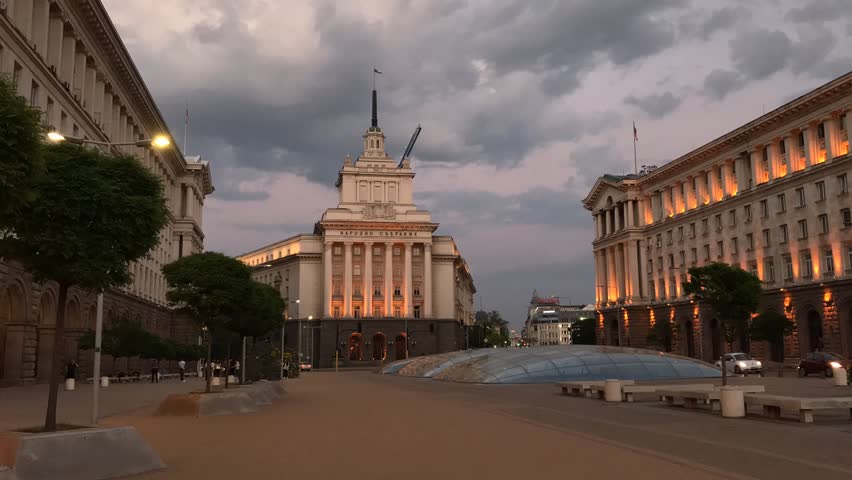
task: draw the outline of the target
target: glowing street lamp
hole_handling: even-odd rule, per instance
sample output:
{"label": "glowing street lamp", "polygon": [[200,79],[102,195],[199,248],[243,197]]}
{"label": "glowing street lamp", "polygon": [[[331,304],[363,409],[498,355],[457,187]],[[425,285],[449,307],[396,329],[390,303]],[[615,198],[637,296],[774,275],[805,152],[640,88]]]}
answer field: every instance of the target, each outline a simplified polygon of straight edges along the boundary
{"label": "glowing street lamp", "polygon": [[170,139],[165,135],[157,135],[152,138],[129,142],[105,142],[64,135],[55,131],[47,132],[47,138],[50,142],[55,143],[65,142],[82,145],[87,144],[111,147],[127,146],[150,147],[161,149],[168,147],[171,143]]}

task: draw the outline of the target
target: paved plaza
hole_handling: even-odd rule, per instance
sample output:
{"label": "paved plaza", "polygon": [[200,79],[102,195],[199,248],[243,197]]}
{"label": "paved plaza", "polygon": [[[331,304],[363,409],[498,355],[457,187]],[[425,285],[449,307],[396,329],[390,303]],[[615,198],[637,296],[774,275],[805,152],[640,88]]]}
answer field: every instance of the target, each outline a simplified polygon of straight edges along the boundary
{"label": "paved plaza", "polygon": [[[852,458],[847,453],[852,426],[847,415],[818,415],[815,425],[759,419],[724,419],[709,413],[661,406],[658,402],[616,404],[559,395],[553,385],[483,385],[450,383],[425,379],[378,375],[369,371],[314,372],[286,382],[287,394],[283,400],[255,414],[199,418],[152,417],[155,402],[167,393],[200,387],[200,383],[163,382],[157,385],[117,385],[104,392],[104,409],[111,415],[103,424],[135,426],[169,466],[166,471],[134,477],[141,479],[195,479],[268,478],[272,475],[334,479],[338,478],[405,479],[476,478],[514,479],[534,473],[537,478],[593,478],[670,479],[755,478],[787,479],[818,478],[825,480],[852,478]],[[5,424],[31,424],[41,418],[43,386],[0,390],[0,418]],[[735,383],[764,383],[771,394],[852,395],[849,387],[831,387],[823,378],[766,378],[731,379]],[[88,418],[90,386],[74,392],[61,393],[60,419]]]}

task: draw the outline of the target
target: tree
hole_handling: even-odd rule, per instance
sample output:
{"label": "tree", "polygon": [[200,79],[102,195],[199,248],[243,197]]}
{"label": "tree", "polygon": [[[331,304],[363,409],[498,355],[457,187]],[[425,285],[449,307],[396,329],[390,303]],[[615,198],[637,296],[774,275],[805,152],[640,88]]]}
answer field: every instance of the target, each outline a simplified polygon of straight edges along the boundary
{"label": "tree", "polygon": [[688,271],[690,277],[689,281],[683,283],[683,291],[688,295],[692,295],[695,300],[709,307],[719,315],[726,340],[731,346],[735,338],[739,338],[742,349],[748,351],[748,322],[751,316],[758,308],[761,289],[761,283],[758,277],[738,267],[720,263],[713,263],[700,267],[692,267]]}
{"label": "tree", "polygon": [[0,75],[0,232],[14,230],[14,218],[22,213],[37,196],[32,182],[42,173],[42,163],[44,131],[41,124],[41,111],[30,106],[24,97],[18,96],[14,83],[8,75]]}
{"label": "tree", "polygon": [[[163,271],[168,284],[167,299],[170,303],[189,315],[202,328],[206,328],[208,333],[207,366],[209,372],[214,335],[226,332],[227,324],[239,315],[239,310],[251,293],[253,283],[249,267],[235,259],[213,251],[184,257],[163,267]],[[206,392],[209,393],[211,376],[207,374]]]}
{"label": "tree", "polygon": [[45,173],[32,182],[37,200],[24,211],[9,216],[12,234],[0,239],[0,257],[15,259],[29,270],[38,282],[54,281],[59,285],[58,304],[45,431],[53,431],[56,427],[56,406],[63,348],[65,308],[69,288],[73,286],[96,293],[127,284],[131,278],[129,264],[144,256],[159,243],[159,233],[168,221],[168,212],[161,182],[135,158],[127,155],[113,155],[75,145],[45,145]]}
{"label": "tree", "polygon": [[[242,307],[233,314],[226,323],[224,327],[240,336],[240,348],[243,349],[243,339],[247,337],[263,337],[275,329],[282,326],[285,303],[278,290],[272,286],[252,281],[249,295]],[[244,373],[246,368],[244,364],[242,368]]]}
{"label": "tree", "polygon": [[786,316],[772,309],[763,312],[752,320],[749,332],[752,340],[769,342],[771,346],[771,359],[777,361],[783,361],[784,355],[784,337],[792,333],[794,325]]}
{"label": "tree", "polygon": [[491,347],[496,346],[504,346],[508,345],[509,339],[508,322],[504,320],[499,312],[495,310],[488,312],[481,310],[475,313],[475,325],[481,329],[485,342],[485,346]]}
{"label": "tree", "polygon": [[586,318],[582,319],[579,319],[572,323],[570,327],[571,343],[577,345],[592,345],[596,344],[595,323],[595,318]]}
{"label": "tree", "polygon": [[647,338],[649,344],[658,346],[662,350],[666,352],[671,352],[672,348],[673,336],[674,331],[671,323],[667,320],[660,320],[655,322],[653,327],[651,328]]}

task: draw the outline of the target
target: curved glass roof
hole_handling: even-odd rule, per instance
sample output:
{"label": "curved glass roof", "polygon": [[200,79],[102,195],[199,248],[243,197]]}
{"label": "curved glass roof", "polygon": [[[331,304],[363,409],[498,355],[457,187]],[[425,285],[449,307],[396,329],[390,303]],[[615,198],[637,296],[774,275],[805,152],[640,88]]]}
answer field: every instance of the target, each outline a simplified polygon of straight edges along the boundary
{"label": "curved glass roof", "polygon": [[521,348],[483,349],[453,352],[407,359],[387,366],[382,373],[431,378],[441,380],[474,383],[549,383],[553,382],[615,379],[645,381],[672,379],[720,377],[721,371],[710,364],[694,359],[650,350],[594,345],[564,345],[556,346]]}

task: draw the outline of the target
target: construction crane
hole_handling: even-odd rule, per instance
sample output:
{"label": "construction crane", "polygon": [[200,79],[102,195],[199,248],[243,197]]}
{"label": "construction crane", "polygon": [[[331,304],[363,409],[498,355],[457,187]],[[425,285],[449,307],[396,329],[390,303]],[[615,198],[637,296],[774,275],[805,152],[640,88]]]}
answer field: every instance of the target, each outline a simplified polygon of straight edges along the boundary
{"label": "construction crane", "polygon": [[411,153],[421,131],[421,126],[418,124],[403,155],[400,160],[398,168],[402,168],[404,160],[409,157]]}

